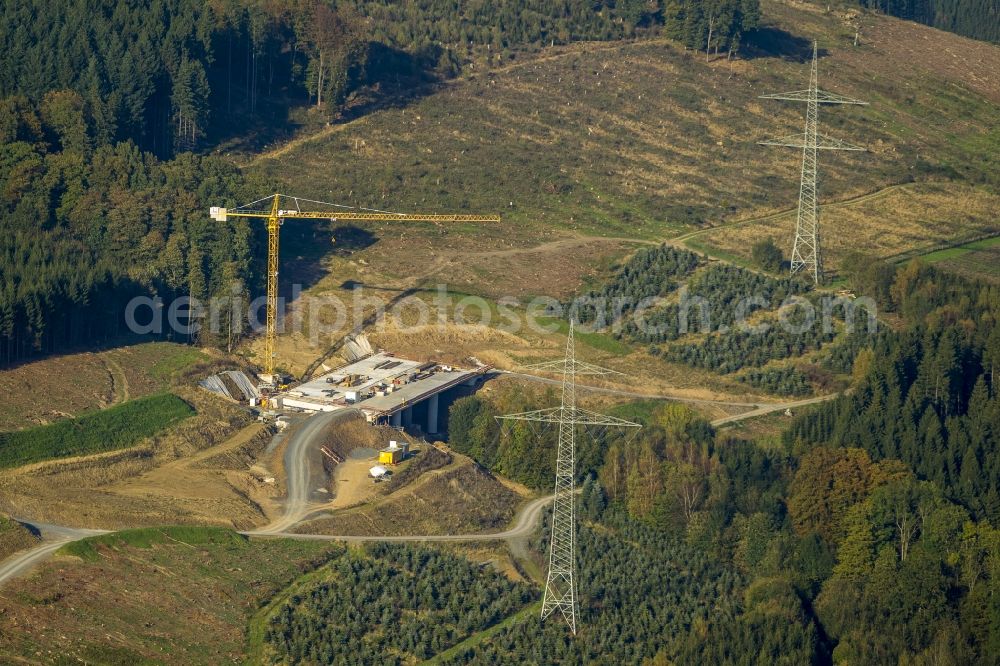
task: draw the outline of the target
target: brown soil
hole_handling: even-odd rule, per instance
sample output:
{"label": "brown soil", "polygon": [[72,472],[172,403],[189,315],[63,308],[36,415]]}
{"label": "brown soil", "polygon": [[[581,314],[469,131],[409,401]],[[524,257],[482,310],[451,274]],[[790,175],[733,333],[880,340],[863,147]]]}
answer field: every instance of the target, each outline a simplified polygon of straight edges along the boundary
{"label": "brown soil", "polygon": [[[139,476],[108,486],[109,492],[127,499],[157,500],[167,504],[183,506],[203,515],[210,522],[216,522],[227,514],[242,522],[247,519],[247,504],[253,502],[268,520],[275,515],[275,504],[280,499],[275,485],[264,483],[263,478],[274,476],[266,467],[255,465],[256,461],[240,464],[240,459],[247,455],[246,446],[255,440],[265,445],[270,436],[268,427],[259,423],[250,423],[220,444],[165,464]],[[252,517],[252,523],[260,522],[260,515]]]}
{"label": "brown soil", "polygon": [[[439,262],[433,286],[446,283],[451,292],[476,294],[492,299],[504,297],[521,298],[542,294],[558,298],[567,297],[577,293],[584,284],[601,276],[604,267],[632,252],[645,241],[615,238],[585,237],[574,235],[551,240],[539,239],[528,245],[516,240],[498,238],[490,242],[478,237],[474,239],[450,236],[445,244],[439,239],[426,236],[387,237],[359,257],[367,261],[367,272],[405,278],[407,267],[428,265],[433,262]],[[408,256],[407,262],[401,264],[394,258]]]}
{"label": "brown soil", "polygon": [[[41,522],[110,529],[156,524],[213,524],[243,529],[267,523],[279,487],[261,482],[262,472],[250,470],[247,446],[262,429],[232,403],[197,389],[174,388],[198,413],[170,430],[131,449],[94,456],[56,460],[4,471],[0,476],[0,510]],[[246,461],[241,469],[236,462]]]}
{"label": "brown soil", "polygon": [[335,495],[328,508],[335,510],[357,505],[362,503],[377,495],[379,487],[369,475],[369,469],[376,464],[376,459],[348,459],[337,465],[334,471],[334,479]]}
{"label": "brown soil", "polygon": [[417,534],[452,534],[494,530],[509,523],[522,496],[508,488],[465,456],[453,454],[453,462],[445,467],[425,473],[413,483],[394,493],[359,507],[337,511],[328,517],[322,517],[299,526],[296,531],[303,533],[396,535]]}

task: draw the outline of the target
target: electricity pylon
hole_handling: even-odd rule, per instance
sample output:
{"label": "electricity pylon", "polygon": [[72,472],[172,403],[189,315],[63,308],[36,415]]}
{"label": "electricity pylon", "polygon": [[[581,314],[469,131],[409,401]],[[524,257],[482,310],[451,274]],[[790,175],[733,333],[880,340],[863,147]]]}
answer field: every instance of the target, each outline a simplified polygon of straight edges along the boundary
{"label": "electricity pylon", "polygon": [[558,609],[575,635],[577,626],[578,610],[574,578],[575,560],[575,432],[577,425],[640,428],[640,424],[577,408],[575,378],[579,375],[601,376],[620,373],[576,360],[574,340],[574,326],[571,320],[564,359],[531,365],[526,368],[544,371],[561,371],[563,375],[561,406],[557,407],[495,417],[499,420],[516,420],[558,424],[558,443],[549,564],[541,614],[542,621]]}
{"label": "electricity pylon", "polygon": [[864,148],[818,134],[818,104],[837,104],[868,105],[864,102],[818,89],[818,53],[817,44],[814,40],[814,45],[809,88],[792,92],[764,95],[760,98],[807,102],[805,132],[758,143],[762,145],[779,146],[799,148],[803,150],[799,202],[795,236],[791,258],[791,274],[804,269],[813,273],[814,281],[817,285],[822,277],[822,263],[820,247],[819,220],[817,189],[817,150],[865,151]]}

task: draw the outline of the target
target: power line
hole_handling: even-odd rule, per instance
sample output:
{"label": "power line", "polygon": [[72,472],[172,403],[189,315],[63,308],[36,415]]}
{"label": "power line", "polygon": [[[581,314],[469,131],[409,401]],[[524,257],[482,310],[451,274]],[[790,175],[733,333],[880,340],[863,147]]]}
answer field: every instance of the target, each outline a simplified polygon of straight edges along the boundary
{"label": "power line", "polygon": [[801,148],[803,152],[798,212],[791,261],[791,273],[794,274],[804,269],[813,273],[814,282],[818,284],[822,277],[822,261],[820,245],[818,199],[817,192],[818,150],[864,151],[864,148],[818,134],[818,104],[837,104],[866,105],[868,103],[818,89],[818,49],[815,40],[814,45],[809,89],[765,95],[760,98],[803,102],[807,104],[805,132],[758,143],[764,145]]}
{"label": "power line", "polygon": [[578,605],[574,578],[575,558],[575,426],[609,426],[639,428],[640,424],[582,409],[576,407],[576,388],[575,379],[577,375],[593,375],[622,374],[598,366],[575,360],[574,325],[571,320],[564,359],[536,364],[527,368],[542,371],[561,370],[563,375],[561,405],[557,407],[500,416],[497,420],[511,420],[559,424],[559,427],[549,564],[541,614],[542,621],[558,609],[575,635],[578,622]]}

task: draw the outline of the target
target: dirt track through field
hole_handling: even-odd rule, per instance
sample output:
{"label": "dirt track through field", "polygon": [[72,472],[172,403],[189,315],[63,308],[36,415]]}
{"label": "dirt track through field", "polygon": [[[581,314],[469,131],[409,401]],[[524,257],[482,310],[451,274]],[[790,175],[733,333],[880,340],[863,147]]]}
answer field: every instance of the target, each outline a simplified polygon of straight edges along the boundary
{"label": "dirt track through field", "polygon": [[[245,427],[220,444],[199,451],[190,456],[180,458],[155,468],[136,478],[110,486],[109,491],[122,495],[143,496],[151,494],[160,494],[178,497],[201,498],[206,500],[223,498],[231,495],[231,491],[224,485],[207,482],[208,478],[221,473],[215,470],[196,468],[199,462],[234,451],[248,442],[266,427],[260,423],[254,423]],[[186,483],[178,484],[178,478],[187,479]]]}
{"label": "dirt track through field", "polygon": [[559,239],[528,247],[474,252],[463,252],[462,256],[466,258],[478,259],[493,258],[507,258],[527,254],[539,254],[561,250],[571,249],[594,243],[625,243],[651,245],[659,245],[659,241],[632,238],[576,235],[568,238]]}
{"label": "dirt track through field", "polygon": [[127,378],[124,370],[118,362],[113,359],[108,355],[104,355],[102,359],[108,369],[110,375],[112,380],[112,404],[120,404],[130,400],[130,392]]}

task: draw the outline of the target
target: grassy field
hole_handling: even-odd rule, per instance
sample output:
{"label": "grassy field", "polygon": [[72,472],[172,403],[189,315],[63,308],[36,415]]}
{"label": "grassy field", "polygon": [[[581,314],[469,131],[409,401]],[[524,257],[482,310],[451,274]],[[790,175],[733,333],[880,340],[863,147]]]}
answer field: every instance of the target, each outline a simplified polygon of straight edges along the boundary
{"label": "grassy field", "polygon": [[215,664],[241,661],[245,655],[247,622],[257,609],[298,577],[342,552],[342,547],[323,543],[271,540],[250,541],[228,530],[214,528],[164,527],[97,537],[68,546],[29,577],[0,591],[0,653],[3,661],[23,659],[27,663],[151,664],[156,663]]}
{"label": "grassy field", "polygon": [[130,547],[148,550],[168,539],[194,547],[200,546],[239,545],[246,539],[234,532],[216,528],[196,526],[171,526],[131,529],[72,542],[60,548],[59,554],[78,558],[87,562],[99,562],[102,558],[102,553],[111,550],[115,551]]}
{"label": "grassy field", "polygon": [[[953,183],[917,183],[887,190],[880,195],[824,206],[821,212],[821,227],[824,246],[824,262],[829,269],[836,271],[842,259],[851,251],[862,251],[886,258],[969,239],[975,239],[1000,232],[1000,221],[995,214],[1000,208],[1000,194],[988,187]],[[685,242],[690,248],[747,263],[753,242],[771,235],[788,256],[794,232],[796,215],[793,209],[786,214],[759,221],[733,224],[705,231],[689,237]],[[924,256],[925,260],[936,261],[952,258],[964,252],[959,247]],[[964,246],[970,249],[987,249],[975,244]]]}
{"label": "grassy field", "polygon": [[980,251],[991,250],[1000,244],[1000,237],[993,237],[931,252],[921,256],[921,260],[928,263],[950,262],[967,254]]}
{"label": "grassy field", "polygon": [[1000,282],[1000,271],[998,267],[1000,263],[1000,247],[991,247],[987,249],[971,251],[938,263],[938,267],[974,279],[982,279],[992,282]]}
{"label": "grassy field", "polygon": [[970,278],[987,280],[993,282],[1000,282],[1000,236],[937,250],[920,256],[921,261],[933,264],[939,268]]}
{"label": "grassy field", "polygon": [[[575,340],[596,350],[614,356],[624,356],[632,352],[631,347],[615,338],[611,334],[600,332],[585,332],[577,330],[574,334]],[[538,322],[545,327],[553,329],[564,335],[568,334],[569,322],[563,318],[558,319],[547,317],[539,317]]]}
{"label": "grassy field", "polygon": [[641,423],[647,425],[651,423],[654,417],[654,413],[665,404],[663,401],[655,400],[639,400],[617,405],[610,410],[610,414],[619,418]]}
{"label": "grassy field", "polygon": [[9,468],[62,457],[87,455],[126,448],[171,426],[195,413],[193,408],[176,395],[167,393],[137,399],[106,409],[46,426],[8,433],[0,433],[0,468]]}

